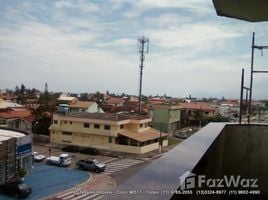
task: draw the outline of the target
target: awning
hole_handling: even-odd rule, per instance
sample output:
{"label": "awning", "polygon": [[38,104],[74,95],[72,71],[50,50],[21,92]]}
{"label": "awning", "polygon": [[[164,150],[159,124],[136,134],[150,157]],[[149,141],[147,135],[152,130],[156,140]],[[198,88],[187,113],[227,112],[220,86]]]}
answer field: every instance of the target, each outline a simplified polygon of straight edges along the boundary
{"label": "awning", "polygon": [[[120,130],[119,134],[132,139],[141,142],[143,142],[155,139],[160,138],[160,131],[156,130],[151,128],[151,129],[140,132],[131,131],[127,130]],[[166,133],[162,133],[161,136],[164,137],[168,135]]]}
{"label": "awning", "polygon": [[252,22],[268,21],[268,1],[266,0],[213,0],[214,6],[218,15],[222,16],[235,18],[244,20]]}

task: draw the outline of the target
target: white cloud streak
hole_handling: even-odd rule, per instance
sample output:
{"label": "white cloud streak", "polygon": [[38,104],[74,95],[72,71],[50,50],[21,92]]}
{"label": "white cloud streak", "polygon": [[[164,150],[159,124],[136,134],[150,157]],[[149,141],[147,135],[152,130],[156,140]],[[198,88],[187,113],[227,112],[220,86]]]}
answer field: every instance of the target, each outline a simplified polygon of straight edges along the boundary
{"label": "white cloud streak", "polygon": [[[42,88],[45,82],[49,83],[50,89],[54,91],[91,92],[96,90],[121,92],[137,94],[138,86],[139,55],[136,50],[137,37],[144,34],[150,38],[150,51],[145,60],[144,77],[144,94],[166,94],[176,96],[219,96],[238,97],[241,67],[248,65],[250,49],[240,49],[236,47],[249,48],[250,44],[249,38],[251,30],[263,31],[268,29],[263,26],[254,25],[250,26],[245,23],[223,20],[216,17],[210,1],[189,0],[171,1],[161,0],[119,0],[101,1],[94,3],[87,1],[66,1],[55,1],[52,6],[45,3],[36,4],[27,3],[14,5],[9,4],[0,15],[3,19],[0,23],[0,82],[1,88],[12,88],[22,83],[29,87]],[[261,97],[268,96],[260,93],[261,88],[256,81],[256,93]],[[260,34],[261,38],[265,36]]]}

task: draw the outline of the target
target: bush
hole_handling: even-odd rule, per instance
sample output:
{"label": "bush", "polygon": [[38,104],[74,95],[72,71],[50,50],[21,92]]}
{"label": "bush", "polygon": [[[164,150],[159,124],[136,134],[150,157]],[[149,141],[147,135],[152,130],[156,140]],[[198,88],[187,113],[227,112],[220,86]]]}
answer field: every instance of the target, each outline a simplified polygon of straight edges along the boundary
{"label": "bush", "polygon": [[17,172],[19,176],[20,177],[25,177],[27,173],[27,171],[25,169],[21,168],[20,169],[19,168]]}

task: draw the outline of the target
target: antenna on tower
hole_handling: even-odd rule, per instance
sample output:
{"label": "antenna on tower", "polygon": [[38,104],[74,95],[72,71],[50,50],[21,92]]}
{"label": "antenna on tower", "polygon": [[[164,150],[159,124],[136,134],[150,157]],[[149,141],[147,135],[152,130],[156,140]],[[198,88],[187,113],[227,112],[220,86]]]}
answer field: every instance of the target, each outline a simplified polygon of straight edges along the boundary
{"label": "antenna on tower", "polygon": [[149,52],[149,38],[145,38],[145,36],[141,36],[143,37],[138,38],[137,43],[138,41],[138,51],[140,54],[140,73],[139,90],[139,111],[141,114],[141,103],[142,87],[142,81],[143,69],[144,65],[143,65],[145,58],[144,54]]}

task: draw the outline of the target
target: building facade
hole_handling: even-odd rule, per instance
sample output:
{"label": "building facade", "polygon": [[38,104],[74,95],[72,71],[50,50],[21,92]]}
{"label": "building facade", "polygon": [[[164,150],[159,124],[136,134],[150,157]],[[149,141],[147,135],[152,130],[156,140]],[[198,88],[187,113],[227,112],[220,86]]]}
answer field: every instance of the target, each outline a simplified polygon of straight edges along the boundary
{"label": "building facade", "polygon": [[191,102],[189,103],[184,103],[180,104],[181,116],[181,124],[184,126],[200,126],[202,125],[202,121],[210,117],[211,117],[215,116],[216,112],[216,110],[208,105],[207,103],[201,102]]}
{"label": "building facade", "polygon": [[152,119],[152,127],[158,130],[169,133],[174,133],[174,131],[180,128],[180,111],[179,106],[173,105],[153,105],[151,109],[150,110],[150,116]]}
{"label": "building facade", "polygon": [[4,128],[0,128],[0,185],[5,183],[14,181],[16,178],[18,169],[24,169],[28,172],[30,172],[32,168],[32,137],[25,132],[20,131],[16,131],[11,129]]}
{"label": "building facade", "polygon": [[158,149],[161,142],[163,147],[168,145],[167,134],[163,133],[150,127],[151,118],[144,116],[124,115],[109,113],[57,113],[53,115],[53,123],[50,128],[50,140],[55,143],[67,145],[71,145],[81,147],[94,147],[100,149],[120,152],[140,154],[146,153]]}

